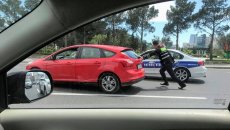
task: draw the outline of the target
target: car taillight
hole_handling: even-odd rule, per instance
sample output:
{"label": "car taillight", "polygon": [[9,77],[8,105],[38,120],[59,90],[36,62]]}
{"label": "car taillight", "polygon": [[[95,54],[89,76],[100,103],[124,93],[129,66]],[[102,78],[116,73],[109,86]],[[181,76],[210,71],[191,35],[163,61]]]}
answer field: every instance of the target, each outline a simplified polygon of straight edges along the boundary
{"label": "car taillight", "polygon": [[203,66],[204,66],[204,61],[200,61],[199,60],[198,65]]}
{"label": "car taillight", "polygon": [[123,66],[124,67],[131,67],[134,63],[132,60],[128,59],[121,61],[121,63]]}

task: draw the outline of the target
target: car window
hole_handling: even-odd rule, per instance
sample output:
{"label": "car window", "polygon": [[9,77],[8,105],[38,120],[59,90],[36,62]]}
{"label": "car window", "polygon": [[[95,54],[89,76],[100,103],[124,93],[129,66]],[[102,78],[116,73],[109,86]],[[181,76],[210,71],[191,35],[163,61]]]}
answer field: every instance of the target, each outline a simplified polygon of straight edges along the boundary
{"label": "car window", "polygon": [[[83,24],[76,29],[70,28],[72,31],[68,33],[62,32],[58,34],[64,34],[48,44],[21,62],[8,72],[27,71],[35,69],[44,70],[50,72],[55,82],[54,90],[52,94],[46,98],[34,102],[30,104],[12,104],[9,108],[165,108],[169,109],[174,108],[216,108],[226,109],[230,101],[230,88],[228,84],[230,73],[230,31],[229,24],[230,22],[228,8],[230,8],[230,0],[174,0],[147,5],[129,9],[122,12],[112,14],[95,21],[91,21],[87,24],[82,21],[75,21]],[[159,47],[164,47],[169,50],[174,59],[180,61],[174,63],[165,61],[161,63],[159,59],[155,54],[147,60],[138,56],[154,50],[153,41],[159,41]],[[58,53],[55,60],[59,60],[79,58],[78,60],[69,60],[66,62],[52,62],[43,59],[49,57],[53,59],[53,54]],[[181,85],[176,78],[187,84],[183,90],[177,88]],[[71,46],[79,46],[78,51],[67,49]],[[8,17],[2,14],[0,5],[0,18],[8,19]],[[21,0],[21,6],[24,6],[23,2],[33,0]],[[172,79],[168,71],[175,74]],[[14,2],[19,0],[0,0]],[[47,36],[47,42],[52,36]],[[71,18],[66,17],[64,22]],[[50,31],[55,28],[46,28]],[[35,36],[32,38],[39,38],[39,36]],[[7,10],[14,14],[12,10]],[[8,25],[5,21],[3,25]],[[20,29],[15,31],[20,33]],[[57,11],[58,14],[63,11]],[[163,84],[165,81],[169,84]],[[165,56],[166,60],[170,59]],[[166,80],[164,77],[165,72]]]}
{"label": "car window", "polygon": [[169,51],[171,55],[174,59],[183,59],[184,56],[183,55],[178,53],[179,52]]}
{"label": "car window", "polygon": [[67,50],[60,53],[55,56],[55,60],[69,59],[76,59],[77,55],[77,49],[69,49],[71,50]]}
{"label": "car window", "polygon": [[129,57],[131,58],[138,59],[140,57],[132,50],[126,50],[121,52],[123,53]]}
{"label": "car window", "polygon": [[40,4],[42,0],[0,0],[0,32],[1,32],[5,29],[10,26],[24,16],[29,13]]}
{"label": "car window", "polygon": [[115,55],[115,53],[111,51],[105,50],[103,50],[103,51],[105,55],[105,57],[111,57]]}
{"label": "car window", "polygon": [[101,58],[101,52],[99,48],[93,48],[87,47],[83,47],[82,49],[80,58],[86,59],[87,58]]}

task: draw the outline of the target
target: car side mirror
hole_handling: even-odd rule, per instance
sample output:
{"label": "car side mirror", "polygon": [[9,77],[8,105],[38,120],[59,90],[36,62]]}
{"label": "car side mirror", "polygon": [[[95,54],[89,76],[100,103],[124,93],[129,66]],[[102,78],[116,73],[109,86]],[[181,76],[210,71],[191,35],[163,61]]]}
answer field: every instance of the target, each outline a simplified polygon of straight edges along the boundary
{"label": "car side mirror", "polygon": [[53,90],[53,81],[51,75],[46,71],[36,70],[32,70],[30,71],[16,72],[8,74],[7,77],[7,82],[9,98],[8,102],[9,104],[22,103],[29,103],[36,100],[43,98],[49,95],[50,95]]}

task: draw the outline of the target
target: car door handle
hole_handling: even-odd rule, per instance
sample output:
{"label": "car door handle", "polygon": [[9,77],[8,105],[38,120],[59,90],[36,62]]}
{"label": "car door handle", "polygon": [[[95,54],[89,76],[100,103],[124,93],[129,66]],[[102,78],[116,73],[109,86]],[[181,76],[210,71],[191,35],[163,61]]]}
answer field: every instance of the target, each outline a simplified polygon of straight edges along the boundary
{"label": "car door handle", "polygon": [[73,64],[70,62],[65,63],[68,65],[69,65]]}
{"label": "car door handle", "polygon": [[97,61],[95,62],[94,63],[94,64],[99,65],[102,63],[98,61]]}

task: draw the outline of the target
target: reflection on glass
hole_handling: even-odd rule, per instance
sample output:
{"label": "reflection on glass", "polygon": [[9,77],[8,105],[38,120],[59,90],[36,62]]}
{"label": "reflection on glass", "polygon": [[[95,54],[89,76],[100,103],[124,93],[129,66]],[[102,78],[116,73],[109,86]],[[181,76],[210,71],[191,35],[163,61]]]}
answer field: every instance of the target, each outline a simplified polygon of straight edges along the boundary
{"label": "reflection on glass", "polygon": [[49,94],[50,92],[51,94],[51,83],[49,77],[43,72],[29,72],[26,74],[25,85],[25,94],[29,100],[33,100],[36,99],[41,98]]}

